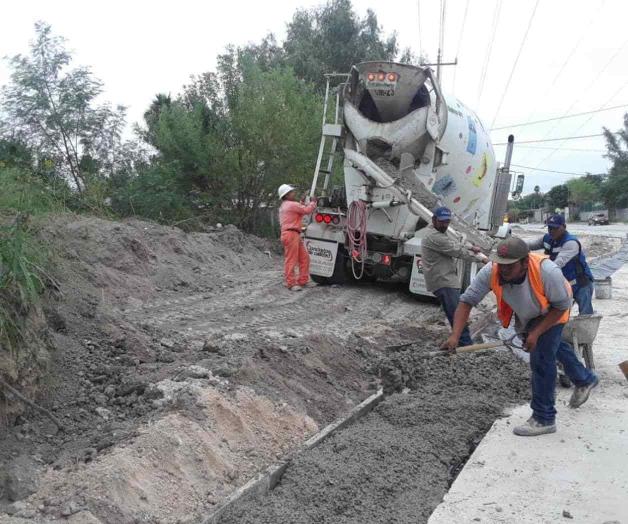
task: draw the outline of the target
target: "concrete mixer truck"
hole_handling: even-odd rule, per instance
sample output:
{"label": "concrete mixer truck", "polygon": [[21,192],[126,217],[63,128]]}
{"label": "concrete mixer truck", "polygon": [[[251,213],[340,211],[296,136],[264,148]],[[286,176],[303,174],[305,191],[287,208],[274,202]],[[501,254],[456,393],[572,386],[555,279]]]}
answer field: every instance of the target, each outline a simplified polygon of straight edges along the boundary
{"label": "concrete mixer truck", "polygon": [[[455,97],[445,96],[430,68],[390,62],[365,62],[353,66],[349,75],[327,75],[322,137],[310,194],[320,194],[318,205],[305,232],[305,243],[310,255],[311,278],[317,283],[342,283],[348,278],[372,280],[381,279],[408,282],[411,293],[429,295],[425,288],[421,263],[421,242],[425,227],[431,222],[431,209],[438,204],[450,207],[455,215],[448,233],[464,241],[470,241],[489,250],[492,243],[490,235],[501,227],[511,186],[510,159],[513,138],[509,136],[509,146],[504,167],[498,166],[489,136],[476,114]],[[460,260],[459,273],[462,288],[473,269]],[[344,158],[341,174],[334,170],[334,159],[341,154]],[[520,193],[523,183],[522,174],[513,193]],[[334,186],[334,179],[342,179],[342,184]],[[328,123],[327,114],[331,113],[335,116]]]}

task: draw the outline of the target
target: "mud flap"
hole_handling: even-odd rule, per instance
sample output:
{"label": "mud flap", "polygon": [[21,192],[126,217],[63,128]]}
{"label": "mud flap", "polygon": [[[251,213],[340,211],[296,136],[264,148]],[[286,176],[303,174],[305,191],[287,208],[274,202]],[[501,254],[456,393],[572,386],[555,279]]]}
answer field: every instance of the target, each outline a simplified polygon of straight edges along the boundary
{"label": "mud flap", "polygon": [[433,294],[427,291],[426,287],[425,280],[421,263],[421,256],[416,254],[413,258],[412,270],[409,287],[410,292],[419,295],[429,296],[433,296]]}
{"label": "mud flap", "polygon": [[338,252],[338,243],[334,242],[305,238],[304,243],[310,257],[310,274],[327,278],[331,277],[334,273],[336,259]]}

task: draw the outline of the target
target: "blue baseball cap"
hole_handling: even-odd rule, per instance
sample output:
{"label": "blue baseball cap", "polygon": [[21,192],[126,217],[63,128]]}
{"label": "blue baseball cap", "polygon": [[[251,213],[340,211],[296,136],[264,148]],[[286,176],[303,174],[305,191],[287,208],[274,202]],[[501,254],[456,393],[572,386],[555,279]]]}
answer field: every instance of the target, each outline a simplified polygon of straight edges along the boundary
{"label": "blue baseball cap", "polygon": [[552,215],[552,216],[548,218],[547,223],[548,228],[556,228],[565,225],[565,220],[563,216],[558,214],[556,215]]}
{"label": "blue baseball cap", "polygon": [[437,220],[442,221],[450,221],[452,217],[452,213],[450,209],[446,207],[439,207],[433,210],[433,214],[436,218]]}

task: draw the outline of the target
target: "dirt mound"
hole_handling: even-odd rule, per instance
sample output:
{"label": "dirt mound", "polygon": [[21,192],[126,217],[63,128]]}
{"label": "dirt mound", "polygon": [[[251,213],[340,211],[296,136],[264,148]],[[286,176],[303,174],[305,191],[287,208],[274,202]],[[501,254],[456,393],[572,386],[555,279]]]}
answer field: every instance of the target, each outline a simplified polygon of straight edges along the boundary
{"label": "dirt mound", "polygon": [[80,509],[101,522],[131,523],[145,520],[147,515],[158,516],[159,522],[176,522],[199,519],[203,512],[267,463],[275,460],[319,427],[311,418],[295,412],[291,407],[261,398],[246,388],[231,388],[205,371],[206,378],[183,382],[164,381],[156,387],[165,396],[158,401],[173,408],[149,426],[140,428],[133,439],[87,464],[79,463],[69,471],[49,469],[41,479],[42,490],[28,500],[28,508],[42,507],[47,518],[57,518]]}
{"label": "dirt mound", "polygon": [[[30,409],[2,428],[0,439],[0,509],[13,515],[0,518],[18,522],[20,518],[48,519],[61,516],[78,521],[111,523],[141,521],[175,522],[184,517],[206,513],[230,492],[324,424],[340,416],[379,387],[373,366],[375,349],[367,337],[393,322],[416,325],[440,313],[432,306],[417,303],[403,290],[384,285],[311,288],[295,295],[282,286],[280,258],[274,252],[275,243],[248,236],[229,226],[205,233],[191,233],[139,221],[121,223],[69,215],[50,218],[42,227],[41,237],[53,253],[52,275],[58,282],[58,291],[51,290],[44,298],[42,322],[54,346],[45,392],[38,401],[64,423],[65,433]],[[241,446],[240,430],[230,432],[221,416],[243,430],[247,439]],[[178,447],[197,450],[184,456],[177,453]],[[239,404],[244,391],[250,399],[245,407]],[[227,405],[223,413],[214,406]],[[102,493],[115,494],[106,501]]]}
{"label": "dirt mound", "polygon": [[295,460],[273,492],[261,500],[254,500],[226,516],[221,522],[256,523],[289,523],[426,522],[466,460],[482,437],[506,406],[521,402],[528,397],[528,373],[526,365],[507,353],[491,353],[427,360],[418,358],[419,350],[396,353],[389,364],[400,369],[414,390],[390,396],[370,414]]}
{"label": "dirt mound", "polygon": [[[180,230],[134,220],[122,223],[93,218],[64,215],[51,217],[37,225],[39,237],[51,254],[52,268],[46,268],[57,285],[47,290],[41,306],[30,311],[20,360],[0,363],[3,376],[27,397],[36,399],[63,422],[65,433],[9,394],[0,403],[0,460],[2,464],[0,479],[0,505],[31,494],[20,489],[11,493],[4,474],[21,476],[19,459],[13,466],[14,457],[35,455],[37,467],[51,466],[60,469],[72,464],[90,462],[95,456],[132,437],[143,420],[164,410],[155,406],[155,382],[181,373],[181,364],[168,368],[186,348],[127,319],[126,308],[162,297],[179,297],[194,293],[225,293],[243,274],[275,267],[277,257],[271,253],[273,243],[244,234],[231,225],[206,233],[185,233]],[[148,374],[140,366],[152,364],[158,373]]]}
{"label": "dirt mound", "polygon": [[[61,269],[60,281],[83,295],[98,291],[102,306],[123,304],[129,300],[133,303],[149,298],[159,291],[177,291],[183,288],[189,291],[208,291],[225,284],[234,273],[254,268],[271,267],[270,254],[272,243],[243,233],[231,225],[206,233],[186,233],[179,229],[136,220],[116,222],[87,217],[65,216],[56,217],[44,226],[40,236],[58,257],[57,262]],[[65,268],[71,273],[62,273]]]}

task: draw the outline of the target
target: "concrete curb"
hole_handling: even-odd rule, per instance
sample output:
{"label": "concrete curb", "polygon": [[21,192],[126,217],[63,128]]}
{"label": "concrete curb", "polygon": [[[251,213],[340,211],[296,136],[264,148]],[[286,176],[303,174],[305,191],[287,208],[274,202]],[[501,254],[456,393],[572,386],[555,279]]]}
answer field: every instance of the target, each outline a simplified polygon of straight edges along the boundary
{"label": "concrete curb", "polygon": [[220,517],[224,515],[227,510],[236,507],[240,503],[250,498],[264,495],[271,491],[280,481],[283,475],[290,464],[298,455],[317,446],[332,434],[348,426],[371,411],[385,397],[381,389],[376,393],[372,395],[355,407],[344,417],[330,424],[307,440],[303,445],[283,459],[260,472],[243,486],[237,489],[206,518],[202,522],[202,524],[218,524]]}
{"label": "concrete curb", "polygon": [[587,261],[590,265],[590,263],[609,258],[616,256],[623,248],[628,242],[628,233],[625,238],[617,237],[605,237],[608,238],[620,238],[621,242],[619,248],[610,252],[606,254],[593,257],[587,259]]}

